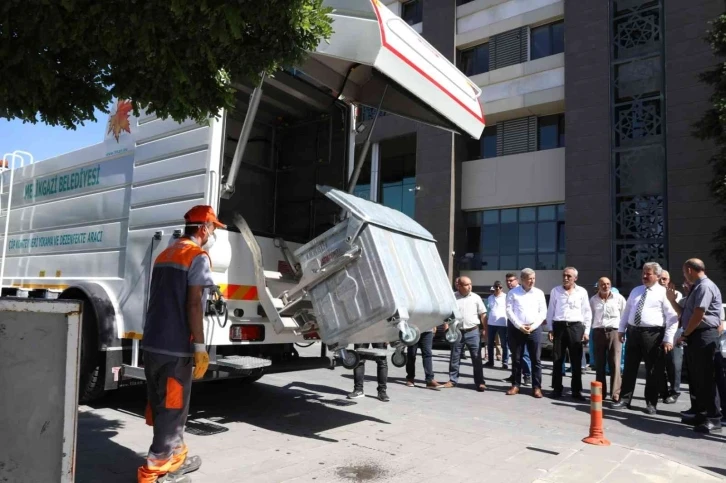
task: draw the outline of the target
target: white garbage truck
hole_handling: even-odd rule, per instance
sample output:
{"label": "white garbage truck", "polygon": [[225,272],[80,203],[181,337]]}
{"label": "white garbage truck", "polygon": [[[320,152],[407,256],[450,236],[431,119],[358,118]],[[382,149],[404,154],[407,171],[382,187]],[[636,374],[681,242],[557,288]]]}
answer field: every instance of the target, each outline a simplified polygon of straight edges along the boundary
{"label": "white garbage truck", "polygon": [[[205,312],[204,331],[211,362],[206,379],[233,377],[252,382],[266,373],[340,366],[352,368],[363,358],[386,357],[379,352],[350,350],[349,344],[359,342],[390,342],[394,365],[405,365],[405,347],[416,342],[420,333],[449,320],[451,341],[458,337],[458,313],[451,286],[430,233],[406,215],[349,194],[355,166],[356,109],[367,106],[478,139],[485,128],[478,87],[410,27],[377,0],[329,0],[335,33],[297,66],[264,76],[259,85],[237,83],[237,106],[204,122],[163,120],[143,113],[135,118],[127,100],[115,100],[103,142],[37,163],[25,152],[7,153],[0,168],[0,286],[5,297],[38,297],[81,300],[84,304],[80,372],[80,401],[91,401],[107,391],[144,380],[141,344],[153,263],[158,254],[183,234],[183,214],[194,205],[211,204],[227,228],[217,230],[217,240],[210,252],[215,283]],[[320,340],[321,356],[301,357],[295,346]]]}

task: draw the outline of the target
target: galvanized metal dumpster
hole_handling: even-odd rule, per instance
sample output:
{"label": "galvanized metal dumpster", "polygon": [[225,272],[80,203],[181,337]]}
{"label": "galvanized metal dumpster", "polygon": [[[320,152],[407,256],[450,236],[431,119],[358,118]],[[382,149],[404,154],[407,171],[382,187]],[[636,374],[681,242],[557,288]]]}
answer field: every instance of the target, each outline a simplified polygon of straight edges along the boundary
{"label": "galvanized metal dumpster", "polygon": [[78,387],[78,366],[80,354],[81,302],[33,299],[0,298],[0,394],[0,433],[6,443],[0,445],[0,481],[25,482],[74,482]]}
{"label": "galvanized metal dumpster", "polygon": [[295,254],[301,265],[304,280],[314,281],[306,286],[316,316],[321,338],[332,350],[339,350],[350,343],[363,342],[397,342],[407,345],[416,344],[421,333],[445,322],[457,320],[461,318],[451,286],[437,250],[433,236],[420,225],[403,213],[329,187],[317,188],[349,213],[347,219],[297,250]]}

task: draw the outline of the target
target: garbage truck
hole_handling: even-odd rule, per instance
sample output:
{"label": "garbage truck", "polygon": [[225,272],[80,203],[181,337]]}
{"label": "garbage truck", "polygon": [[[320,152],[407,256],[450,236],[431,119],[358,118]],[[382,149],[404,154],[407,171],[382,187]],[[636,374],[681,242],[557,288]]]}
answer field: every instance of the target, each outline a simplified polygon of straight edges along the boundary
{"label": "garbage truck", "polygon": [[[402,213],[352,195],[350,183],[358,161],[355,156],[356,112],[363,105],[478,139],[485,128],[478,87],[407,24],[376,0],[328,0],[335,34],[312,51],[301,64],[263,75],[259,83],[236,81],[236,106],[202,122],[161,119],[143,112],[134,117],[129,100],[115,99],[101,143],[36,163],[28,152],[7,153],[0,168],[0,285],[3,297],[36,297],[81,300],[83,305],[79,400],[86,403],[122,386],[144,383],[142,338],[153,264],[158,254],[183,234],[183,214],[194,205],[211,204],[228,229],[218,229],[216,242],[209,252],[214,278],[204,316],[204,332],[211,362],[205,380],[228,377],[253,382],[264,374],[340,366],[353,369],[361,359],[391,356],[396,367],[405,365],[405,346],[417,343],[420,333],[448,321],[451,341],[459,337],[459,315],[449,280],[429,232]],[[389,342],[394,351],[382,354],[348,349],[356,342]],[[321,356],[301,356],[295,345],[321,341]]]}

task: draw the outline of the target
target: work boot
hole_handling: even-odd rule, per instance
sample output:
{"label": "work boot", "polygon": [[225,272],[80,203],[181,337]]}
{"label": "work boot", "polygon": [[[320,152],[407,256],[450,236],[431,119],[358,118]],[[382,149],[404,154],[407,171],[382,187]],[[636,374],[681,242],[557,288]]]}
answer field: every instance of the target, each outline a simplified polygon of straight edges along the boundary
{"label": "work boot", "polygon": [[192,481],[191,477],[187,475],[181,474],[183,475],[178,475],[170,473],[167,473],[156,480],[157,483],[191,483]]}
{"label": "work boot", "polygon": [[187,456],[184,462],[180,468],[173,472],[167,474],[175,477],[179,477],[186,474],[193,472],[197,470],[201,467],[202,462],[201,457],[197,455]]}

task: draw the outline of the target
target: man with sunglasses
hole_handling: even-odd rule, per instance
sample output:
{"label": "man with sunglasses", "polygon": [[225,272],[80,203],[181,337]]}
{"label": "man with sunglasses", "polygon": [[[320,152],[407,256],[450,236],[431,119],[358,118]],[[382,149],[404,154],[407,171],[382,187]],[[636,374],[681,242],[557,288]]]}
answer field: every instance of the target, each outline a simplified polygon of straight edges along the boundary
{"label": "man with sunglasses", "polygon": [[487,304],[489,308],[486,316],[487,338],[487,347],[489,358],[486,367],[494,367],[494,350],[495,340],[498,334],[502,347],[502,366],[505,370],[509,368],[508,363],[509,352],[508,350],[507,327],[506,302],[506,295],[503,290],[502,284],[498,279],[490,289],[492,293],[487,300]]}

